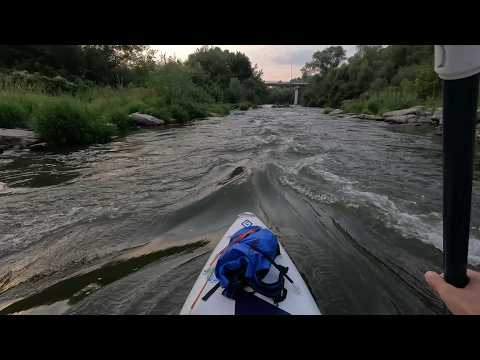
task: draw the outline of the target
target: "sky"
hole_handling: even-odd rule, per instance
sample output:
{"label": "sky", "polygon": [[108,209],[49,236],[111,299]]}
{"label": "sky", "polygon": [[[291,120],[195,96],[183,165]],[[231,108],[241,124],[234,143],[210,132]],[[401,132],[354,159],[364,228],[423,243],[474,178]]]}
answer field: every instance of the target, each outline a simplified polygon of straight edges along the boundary
{"label": "sky", "polygon": [[[259,69],[263,70],[263,79],[267,81],[289,81],[292,73],[293,78],[301,76],[300,70],[306,62],[310,61],[314,52],[332,45],[213,45],[231,51],[240,51],[249,57],[253,65],[257,64]],[[174,56],[182,60],[186,60],[189,54],[193,52],[202,45],[151,45],[152,48],[168,56]],[[354,54],[356,45],[342,45],[346,51],[348,58]]]}

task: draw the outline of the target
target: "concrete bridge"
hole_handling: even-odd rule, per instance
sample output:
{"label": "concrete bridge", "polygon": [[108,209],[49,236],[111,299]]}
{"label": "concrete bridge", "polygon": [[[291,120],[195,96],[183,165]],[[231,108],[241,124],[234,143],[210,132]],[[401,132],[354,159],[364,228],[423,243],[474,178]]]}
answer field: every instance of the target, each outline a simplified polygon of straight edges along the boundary
{"label": "concrete bridge", "polygon": [[310,85],[309,83],[305,82],[292,82],[272,81],[265,81],[265,83],[268,87],[272,87],[276,86],[281,87],[290,87],[294,88],[294,105],[298,105],[298,96],[299,90],[301,87],[305,87]]}

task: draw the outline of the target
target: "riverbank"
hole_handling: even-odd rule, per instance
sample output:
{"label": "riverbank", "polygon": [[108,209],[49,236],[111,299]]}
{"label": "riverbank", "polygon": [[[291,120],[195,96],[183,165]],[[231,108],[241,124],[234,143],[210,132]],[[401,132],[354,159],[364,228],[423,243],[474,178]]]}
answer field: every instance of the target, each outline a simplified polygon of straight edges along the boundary
{"label": "riverbank", "polygon": [[[410,126],[431,126],[437,129],[436,130],[435,134],[441,136],[443,128],[443,117],[442,108],[436,108],[435,111],[430,111],[424,106],[415,106],[409,108],[386,112],[378,115],[360,113],[346,112],[341,109],[325,109],[323,113],[342,118],[356,119],[386,122],[393,125]],[[480,108],[477,112],[477,128],[480,124]],[[480,129],[476,133],[477,142],[480,142]]]}
{"label": "riverbank", "polygon": [[46,147],[57,148],[108,142],[115,138],[126,134],[140,127],[166,126],[214,116],[225,116],[234,108],[245,110],[253,106],[247,103],[234,104],[178,99],[178,101],[167,101],[156,89],[140,88],[94,88],[76,95],[64,94],[53,96],[42,92],[15,90],[0,90],[0,141],[0,151],[14,147],[27,147],[44,142]]}

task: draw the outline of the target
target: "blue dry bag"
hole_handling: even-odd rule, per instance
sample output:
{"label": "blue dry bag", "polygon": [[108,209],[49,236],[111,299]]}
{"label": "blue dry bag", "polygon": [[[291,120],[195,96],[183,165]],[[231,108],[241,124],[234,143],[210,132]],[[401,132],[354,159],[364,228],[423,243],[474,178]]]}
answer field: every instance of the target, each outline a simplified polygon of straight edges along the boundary
{"label": "blue dry bag", "polygon": [[[231,236],[229,244],[222,252],[217,262],[215,270],[215,275],[219,283],[206,294],[203,299],[205,300],[220,286],[224,289],[222,294],[232,299],[236,299],[240,291],[244,291],[245,287],[250,286],[254,291],[272,299],[276,303],[283,301],[287,295],[287,291],[284,286],[284,278],[287,278],[291,283],[291,279],[286,275],[288,268],[275,263],[274,260],[280,253],[279,243],[277,237],[268,229],[257,226],[250,226],[242,229]],[[266,283],[262,281],[269,271],[272,265],[279,271],[279,276],[277,281],[273,283]]]}

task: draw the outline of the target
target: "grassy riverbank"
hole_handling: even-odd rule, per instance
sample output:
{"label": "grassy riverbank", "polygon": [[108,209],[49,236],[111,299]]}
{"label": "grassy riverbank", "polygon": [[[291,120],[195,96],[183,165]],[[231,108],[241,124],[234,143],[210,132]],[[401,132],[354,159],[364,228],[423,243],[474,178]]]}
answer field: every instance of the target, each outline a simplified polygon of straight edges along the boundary
{"label": "grassy riverbank", "polygon": [[442,106],[442,101],[441,97],[419,98],[415,92],[403,91],[397,88],[391,88],[381,91],[370,93],[363,97],[356,99],[344,102],[341,107],[345,112],[352,113],[359,113],[376,115],[380,115],[386,112],[413,107],[414,106],[425,106],[426,109],[433,112],[438,108]]}
{"label": "grassy riverbank", "polygon": [[173,58],[157,57],[150,53],[148,47],[123,45],[55,46],[6,46],[0,46],[0,127],[9,128],[19,127],[32,130],[51,146],[64,147],[110,141],[113,136],[124,134],[135,125],[128,115],[138,112],[154,116],[168,124],[185,122],[210,116],[226,115],[234,108],[245,110],[263,102],[267,92],[266,87],[261,78],[261,74],[244,54],[224,51],[218,48],[201,47],[183,62]]}
{"label": "grassy riverbank", "polygon": [[0,127],[13,128],[17,127],[31,129],[50,145],[61,146],[85,144],[108,141],[112,136],[123,134],[135,126],[128,115],[135,112],[141,112],[155,116],[169,123],[180,123],[215,114],[225,115],[230,112],[232,105],[223,103],[205,102],[196,102],[191,99],[167,103],[165,97],[159,95],[155,89],[141,88],[93,88],[75,95],[65,94],[53,96],[40,91],[4,90],[0,91]]}

